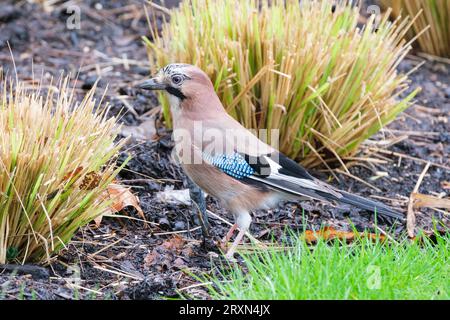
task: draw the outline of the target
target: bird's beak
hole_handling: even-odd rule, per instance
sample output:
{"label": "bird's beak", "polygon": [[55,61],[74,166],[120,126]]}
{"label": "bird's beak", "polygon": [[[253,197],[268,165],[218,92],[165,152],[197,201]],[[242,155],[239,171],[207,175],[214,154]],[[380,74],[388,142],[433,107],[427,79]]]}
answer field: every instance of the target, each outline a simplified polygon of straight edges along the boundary
{"label": "bird's beak", "polygon": [[139,88],[149,90],[165,90],[166,88],[166,84],[159,82],[161,81],[157,78],[153,78],[145,81],[138,85]]}

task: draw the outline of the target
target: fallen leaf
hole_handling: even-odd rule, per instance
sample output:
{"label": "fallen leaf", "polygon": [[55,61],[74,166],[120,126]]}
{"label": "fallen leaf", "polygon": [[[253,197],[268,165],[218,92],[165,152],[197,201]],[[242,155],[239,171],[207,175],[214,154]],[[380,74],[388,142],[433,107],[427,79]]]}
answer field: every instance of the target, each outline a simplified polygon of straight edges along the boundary
{"label": "fallen leaf", "polygon": [[440,198],[428,195],[418,193],[414,193],[413,192],[412,197],[414,201],[414,207],[419,208],[435,208],[450,209],[450,199]]}
{"label": "fallen leaf", "polygon": [[112,200],[112,202],[108,209],[101,215],[94,220],[98,228],[100,226],[102,219],[105,214],[112,214],[116,213],[120,211],[127,206],[131,206],[135,208],[142,219],[146,221],[145,216],[139,204],[139,198],[132,193],[129,188],[122,185],[111,183],[107,188],[102,197],[102,200]]}
{"label": "fallen leaf", "polygon": [[422,241],[425,239],[423,238],[434,239],[435,240],[437,236],[445,236],[448,231],[446,230],[441,229],[439,230],[421,230],[421,234],[410,239],[411,240],[417,240]]}
{"label": "fallen leaf", "polygon": [[100,184],[101,180],[101,175],[93,171],[90,171],[84,176],[79,188],[83,190],[91,190],[95,188]]}
{"label": "fallen leaf", "polygon": [[[61,183],[64,183],[70,180],[79,174],[83,169],[83,168],[84,167],[80,166],[75,169],[71,171],[64,175],[61,181]],[[51,200],[52,199],[62,190],[63,193],[64,189],[61,187],[49,193],[46,198],[47,200]]]}
{"label": "fallen leaf", "polygon": [[164,191],[161,191],[156,194],[157,199],[161,202],[164,203],[175,204],[179,204],[190,205],[191,201],[189,189],[178,190],[174,190],[172,186],[166,186]]}
{"label": "fallen leaf", "polygon": [[155,132],[156,134],[155,123],[155,119],[152,117],[143,121],[140,125],[136,126],[122,126],[121,132],[125,137],[129,137],[130,136],[136,139],[145,140],[150,140],[150,141],[154,140]]}
{"label": "fallen leaf", "polygon": [[145,256],[144,261],[144,266],[148,268],[149,267],[154,264],[158,257],[159,259],[160,255],[154,248],[152,251]]}
{"label": "fallen leaf", "polygon": [[64,182],[74,177],[80,173],[83,169],[83,168],[84,167],[80,166],[78,167],[74,170],[73,170],[65,175],[62,180],[64,181],[62,182]]}
{"label": "fallen leaf", "polygon": [[189,243],[185,245],[182,250],[181,253],[183,256],[190,257],[194,255],[195,254],[194,247],[195,245],[193,243]]}
{"label": "fallen leaf", "polygon": [[351,242],[356,238],[363,236],[365,236],[373,240],[379,239],[384,242],[385,236],[380,234],[378,235],[371,233],[362,233],[343,231],[338,231],[331,227],[326,227],[318,231],[306,230],[304,234],[306,242],[311,243],[317,242],[319,238],[326,241],[335,239],[344,240],[347,242]]}
{"label": "fallen leaf", "polygon": [[160,271],[167,270],[176,267],[174,268],[182,269],[186,267],[186,259],[191,256],[194,255],[194,251],[192,247],[191,243],[186,243],[186,240],[182,237],[178,235],[174,235],[157,246],[152,249],[152,251],[147,254],[144,259],[144,266],[147,270],[151,267],[155,268]]}
{"label": "fallen leaf", "polygon": [[180,257],[179,257],[173,261],[174,266],[178,268],[178,269],[182,269],[186,267],[186,262]]}
{"label": "fallen leaf", "polygon": [[161,248],[162,247],[167,250],[175,251],[179,251],[180,250],[184,247],[185,243],[185,241],[182,237],[178,235],[174,235],[173,237],[166,241],[161,244]]}

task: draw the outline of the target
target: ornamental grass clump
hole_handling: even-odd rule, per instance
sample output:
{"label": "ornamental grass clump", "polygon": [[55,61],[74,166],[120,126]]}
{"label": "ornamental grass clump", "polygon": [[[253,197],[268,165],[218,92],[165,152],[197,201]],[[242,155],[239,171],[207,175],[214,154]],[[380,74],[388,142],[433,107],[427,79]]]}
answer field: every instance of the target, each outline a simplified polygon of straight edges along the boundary
{"label": "ornamental grass clump", "polygon": [[[409,38],[424,33],[416,39],[421,51],[437,56],[450,58],[450,1],[446,0],[381,0],[382,5],[387,8],[392,7],[392,16],[397,17],[409,15],[411,17],[417,16],[411,30],[407,35]],[[424,32],[423,32],[426,28],[430,28]]]}
{"label": "ornamental grass clump", "polygon": [[88,93],[80,103],[74,103],[74,92],[68,86],[68,79],[64,79],[57,87],[51,87],[45,94],[40,88],[26,89],[23,83],[14,84],[9,81],[1,81],[0,90],[0,264],[8,262],[18,263],[46,261],[66,244],[78,229],[103,213],[110,204],[105,198],[106,187],[111,183],[120,168],[116,168],[114,160],[122,144],[114,142],[119,129],[114,118],[107,119],[105,107],[100,110],[93,97],[94,89]]}
{"label": "ornamental grass clump", "polygon": [[[410,20],[389,22],[386,14],[377,24],[373,15],[362,29],[358,27],[359,9],[343,2],[333,7],[332,1],[290,0],[209,1],[205,0],[182,1],[179,8],[170,12],[170,19],[163,24],[161,33],[156,32],[156,24],[151,27],[151,40],[144,38],[153,67],[152,72],[169,63],[182,62],[197,65],[208,73],[221,100],[228,112],[246,127],[253,129],[267,129],[268,137],[260,137],[270,142],[270,129],[279,129],[279,147],[284,153],[310,167],[329,161],[354,155],[361,143],[391,121],[409,106],[418,89],[405,96],[409,81],[406,75],[397,72],[396,67],[410,50],[410,45],[403,38],[411,24]],[[166,98],[162,94],[160,98],[166,121],[170,127],[170,115]]]}

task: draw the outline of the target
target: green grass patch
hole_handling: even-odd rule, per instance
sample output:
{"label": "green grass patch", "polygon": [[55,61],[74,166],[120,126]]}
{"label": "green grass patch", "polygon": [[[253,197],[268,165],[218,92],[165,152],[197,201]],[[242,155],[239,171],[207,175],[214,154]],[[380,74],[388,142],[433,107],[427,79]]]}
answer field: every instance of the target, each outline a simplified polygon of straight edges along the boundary
{"label": "green grass patch", "polygon": [[261,251],[256,254],[244,254],[245,267],[233,266],[221,267],[221,271],[217,277],[204,279],[213,283],[209,287],[212,297],[216,299],[450,299],[449,235],[438,236],[436,242],[426,239],[415,241],[405,240],[399,243],[390,243],[361,238],[348,245],[338,241],[331,243],[320,241],[313,247],[301,239],[296,239],[290,249],[281,251],[272,249]]}

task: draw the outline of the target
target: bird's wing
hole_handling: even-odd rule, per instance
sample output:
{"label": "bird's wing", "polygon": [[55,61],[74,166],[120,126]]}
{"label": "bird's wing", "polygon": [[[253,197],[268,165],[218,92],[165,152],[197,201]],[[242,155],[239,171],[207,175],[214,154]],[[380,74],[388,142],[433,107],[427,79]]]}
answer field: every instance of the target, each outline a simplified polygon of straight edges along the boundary
{"label": "bird's wing", "polygon": [[311,176],[307,171],[285,156],[280,154],[281,158],[276,161],[269,155],[256,157],[236,152],[230,154],[212,155],[204,152],[203,159],[207,162],[233,178],[246,182],[250,180],[264,184],[276,189],[280,190],[300,196],[305,196],[319,200],[330,200],[328,195],[333,195],[333,199],[343,197],[327,185]]}
{"label": "bird's wing", "polygon": [[279,152],[275,152],[271,154],[258,156],[251,156],[236,152],[231,154],[221,155],[213,155],[205,154],[204,159],[212,165],[228,175],[245,183],[261,184],[290,194],[302,197],[303,196],[314,199],[324,201],[339,202],[353,205],[369,211],[373,211],[383,215],[399,219],[404,219],[403,215],[384,204],[342,191],[338,190],[327,184],[315,178],[306,171],[303,167]]}
{"label": "bird's wing", "polygon": [[308,171],[286,156],[278,152],[269,155],[265,155],[257,157],[245,156],[247,163],[254,169],[254,173],[247,178],[261,182],[288,193],[300,196],[305,196],[313,199],[325,201],[336,200],[343,196],[333,188],[310,175]]}

